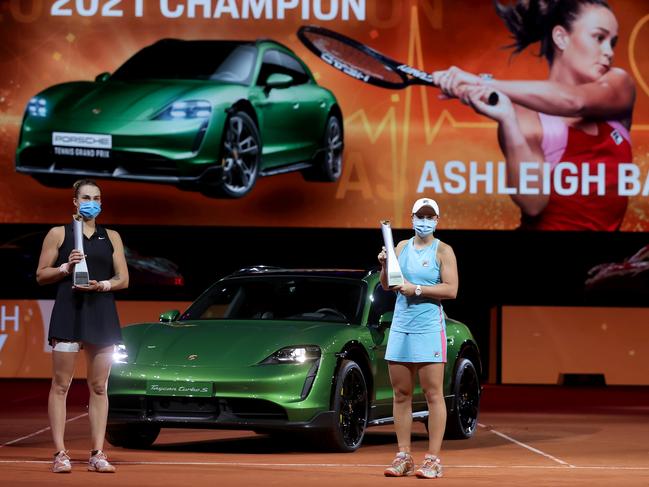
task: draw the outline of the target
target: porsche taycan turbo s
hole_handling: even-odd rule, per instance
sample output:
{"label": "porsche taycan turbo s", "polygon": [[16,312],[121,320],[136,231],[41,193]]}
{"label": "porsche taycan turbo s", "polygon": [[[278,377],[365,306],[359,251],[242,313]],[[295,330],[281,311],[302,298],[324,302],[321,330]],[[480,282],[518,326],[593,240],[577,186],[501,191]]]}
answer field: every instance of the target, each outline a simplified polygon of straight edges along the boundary
{"label": "porsche taycan turbo s", "polygon": [[238,198],[252,190],[258,177],[300,170],[307,181],[336,181],[341,173],[344,141],[342,112],[333,93],[317,84],[309,68],[286,46],[271,40],[241,41],[164,39],[140,50],[113,73],[102,73],[93,81],[68,82],[45,89],[30,100],[25,111],[16,156],[16,171],[30,175],[47,186],[69,187],[74,180],[83,177],[171,184],[183,189],[198,190],[209,196]]}
{"label": "porsche taycan turbo s", "polygon": [[[385,354],[396,294],[381,288],[378,271],[259,268],[241,270],[215,283],[182,313],[174,310],[161,314],[160,322],[135,324],[123,328],[124,345],[116,354],[109,381],[109,409],[107,440],[115,446],[142,448],[149,446],[156,440],[161,428],[204,428],[252,430],[261,433],[293,433],[314,439],[318,446],[334,451],[351,452],[360,447],[367,427],[392,423],[392,393]],[[476,430],[481,390],[481,362],[478,347],[468,327],[447,317],[447,365],[445,369],[444,392],[448,410],[447,437],[470,438]],[[413,419],[427,423],[427,402],[418,385],[413,398]]]}

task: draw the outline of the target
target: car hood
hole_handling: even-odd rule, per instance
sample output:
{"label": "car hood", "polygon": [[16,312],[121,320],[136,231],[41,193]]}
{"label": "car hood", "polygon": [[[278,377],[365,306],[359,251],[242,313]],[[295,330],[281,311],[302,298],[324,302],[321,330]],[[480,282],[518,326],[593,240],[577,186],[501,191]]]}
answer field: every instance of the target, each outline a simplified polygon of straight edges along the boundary
{"label": "car hood", "polygon": [[[191,98],[195,98],[193,92],[205,88],[205,82],[192,80],[180,81],[154,80],[140,80],[136,81],[118,81],[96,82],[83,93],[78,96],[70,97],[55,107],[56,116],[96,120],[111,119],[116,120],[121,119],[125,120],[150,119],[174,101]],[[212,85],[218,85],[218,82],[208,82]]]}
{"label": "car hood", "polygon": [[[351,325],[342,324],[265,320],[237,321],[215,320],[213,321],[191,321],[151,324],[140,337],[134,362],[138,365],[175,366],[199,366],[225,368],[234,368],[255,365],[283,347],[299,345],[317,345],[322,348],[334,342],[336,334]],[[128,337],[125,333],[127,349],[129,348]],[[132,358],[133,352],[129,349],[128,353]]]}

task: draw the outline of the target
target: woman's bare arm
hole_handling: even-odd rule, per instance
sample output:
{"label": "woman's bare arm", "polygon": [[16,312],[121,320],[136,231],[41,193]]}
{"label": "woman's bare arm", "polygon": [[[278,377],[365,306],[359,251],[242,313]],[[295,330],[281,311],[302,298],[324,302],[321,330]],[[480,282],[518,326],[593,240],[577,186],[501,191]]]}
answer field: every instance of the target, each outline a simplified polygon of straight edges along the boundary
{"label": "woman's bare arm", "polygon": [[447,97],[461,97],[464,90],[470,86],[484,86],[507,95],[514,103],[534,111],[557,116],[594,118],[618,120],[630,128],[635,97],[635,87],[632,77],[621,68],[613,68],[596,81],[575,85],[548,80],[503,80],[480,77],[454,66],[446,70],[434,72],[433,79]]}
{"label": "woman's bare arm", "polygon": [[67,275],[57,267],[53,267],[59,255],[59,248],[63,241],[64,237],[64,227],[53,227],[47,234],[43,242],[36,273],[36,280],[39,285],[51,284],[61,280]]}
{"label": "woman's bare arm", "polygon": [[631,119],[635,98],[635,86],[632,78],[627,72],[619,68],[614,68],[594,82],[577,85],[569,85],[548,80],[534,81],[518,81],[492,80],[484,82],[493,88],[504,93],[515,103],[535,111],[557,116],[594,118],[624,120]]}
{"label": "woman's bare arm", "polygon": [[[546,161],[541,147],[542,131],[537,113],[523,107],[514,105],[506,94],[499,92],[499,104],[491,105],[485,102],[492,88],[483,86],[465,87],[461,95],[461,100],[473,107],[476,111],[493,119],[498,122],[498,141],[506,160],[508,186],[516,188],[516,193],[510,195],[515,204],[519,207],[524,214],[531,216],[537,216],[545,208],[549,200],[549,195],[542,194],[543,182],[543,175],[542,164]],[[526,167],[525,173],[526,185],[521,184],[522,163],[533,163]],[[521,194],[522,186],[526,187],[528,194]]]}
{"label": "woman's bare arm", "polygon": [[126,289],[129,284],[129,280],[128,267],[126,262],[123,244],[120,236],[118,232],[111,230],[106,230],[113,246],[113,265],[115,274],[110,280],[111,290],[115,290]]}

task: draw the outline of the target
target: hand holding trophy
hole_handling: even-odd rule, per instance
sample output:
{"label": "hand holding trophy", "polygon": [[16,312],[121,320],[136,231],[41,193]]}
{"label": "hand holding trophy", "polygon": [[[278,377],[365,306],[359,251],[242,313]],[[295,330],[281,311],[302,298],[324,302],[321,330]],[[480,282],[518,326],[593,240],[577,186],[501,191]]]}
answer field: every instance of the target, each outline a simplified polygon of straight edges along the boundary
{"label": "hand holding trophy", "polygon": [[386,269],[389,287],[397,286],[401,286],[404,284],[404,280],[394,248],[393,238],[390,223],[388,220],[381,221],[381,226],[386,254]]}
{"label": "hand holding trophy", "polygon": [[[88,267],[85,258],[74,265],[73,278],[73,285],[76,287],[88,287],[90,284]],[[83,248],[83,219],[79,216],[73,216],[73,225],[75,248],[85,255]]]}

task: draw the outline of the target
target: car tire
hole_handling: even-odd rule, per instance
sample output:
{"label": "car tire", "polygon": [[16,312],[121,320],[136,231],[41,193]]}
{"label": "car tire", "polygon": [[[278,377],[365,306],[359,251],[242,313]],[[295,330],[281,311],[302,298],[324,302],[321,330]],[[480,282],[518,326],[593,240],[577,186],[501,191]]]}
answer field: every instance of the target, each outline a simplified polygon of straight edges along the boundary
{"label": "car tire", "polygon": [[202,189],[202,193],[210,197],[237,198],[243,197],[251,191],[257,179],[259,173],[262,147],[261,138],[256,124],[248,114],[242,111],[236,111],[231,114],[226,121],[222,140],[220,160],[223,168],[222,172],[217,179],[206,184]]}
{"label": "car tire", "polygon": [[452,389],[453,393],[453,410],[448,413],[447,417],[446,432],[445,437],[449,439],[467,439],[472,437],[476,431],[481,391],[479,376],[473,363],[468,358],[460,358],[457,363],[455,370]]}
{"label": "car tire", "polygon": [[147,449],[155,442],[160,432],[160,428],[152,425],[124,424],[111,425],[109,424],[106,429],[106,440],[114,446],[136,449]]}
{"label": "car tire", "polygon": [[356,362],[348,360],[343,360],[336,376],[332,401],[335,423],[331,429],[327,431],[324,438],[320,435],[314,439],[319,444],[323,444],[327,450],[342,452],[353,452],[360,447],[367,427],[369,404],[367,385],[362,370]]}
{"label": "car tire", "polygon": [[334,182],[338,180],[342,172],[343,150],[344,146],[342,122],[338,115],[330,114],[326,121],[323,139],[323,148],[318,153],[313,162],[313,166],[303,171],[304,180],[318,182]]}

